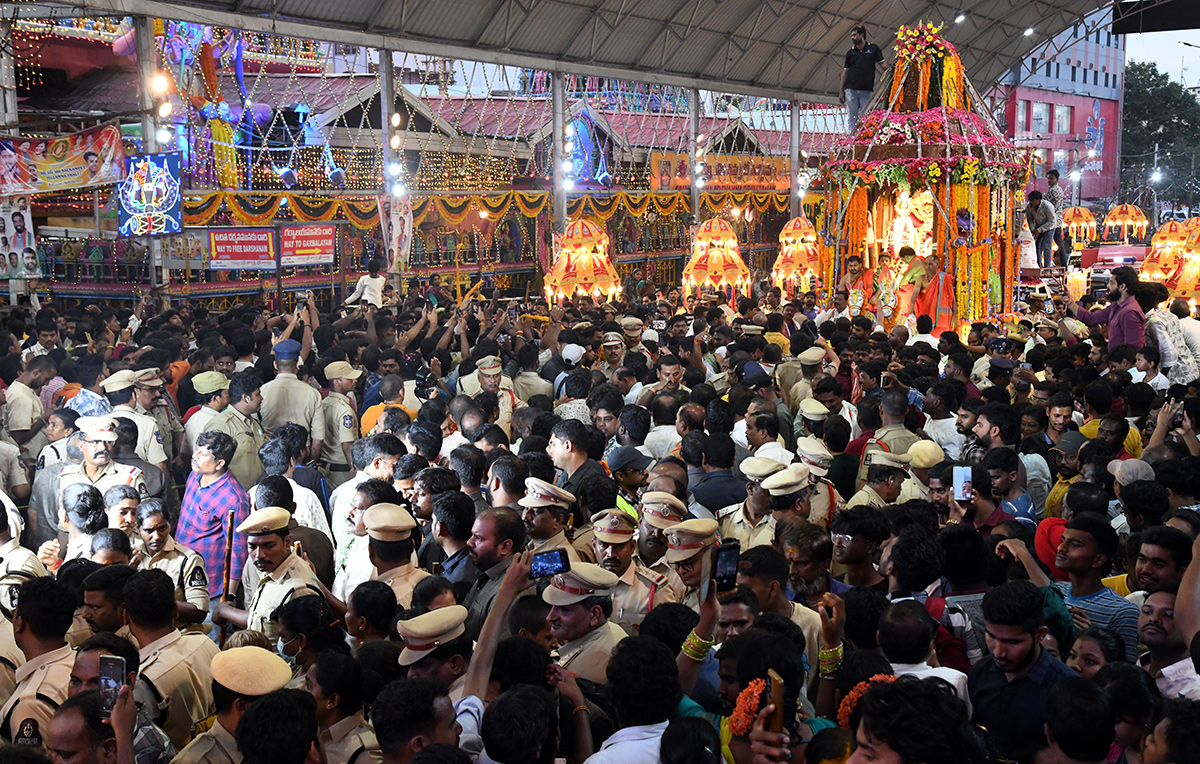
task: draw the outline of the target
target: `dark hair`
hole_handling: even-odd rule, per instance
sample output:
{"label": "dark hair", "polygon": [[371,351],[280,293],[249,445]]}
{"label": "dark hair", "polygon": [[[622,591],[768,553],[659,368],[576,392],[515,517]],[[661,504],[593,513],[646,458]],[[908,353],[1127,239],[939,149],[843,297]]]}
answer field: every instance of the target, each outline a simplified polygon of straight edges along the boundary
{"label": "dark hair", "polygon": [[986,417],[989,425],[999,429],[1001,443],[1005,445],[1012,445],[1018,442],[1020,435],[1020,420],[1014,408],[1010,405],[999,403],[985,404],[977,413],[977,417],[982,418]]}
{"label": "dark hair", "polygon": [[458,476],[462,486],[477,489],[482,485],[486,471],[486,457],[484,452],[472,445],[465,444],[452,450],[450,456],[450,467]]}
{"label": "dark hair", "polygon": [[949,582],[954,587],[972,585],[985,579],[988,557],[988,550],[986,541],[972,526],[960,523],[948,525],[938,533],[937,540],[945,557],[943,572]]}
{"label": "dark hair", "polygon": [[724,433],[714,433],[709,435],[706,444],[706,457],[708,465],[718,469],[731,469],[734,465],[736,451],[734,443],[731,437]]}
{"label": "dark hair", "polygon": [[149,569],[135,572],[124,584],[125,613],[136,626],[152,630],[165,627],[173,623],[175,612],[175,583],[167,573],[157,569]]}
{"label": "dark hair", "polygon": [[951,762],[970,764],[986,760],[986,750],[978,730],[970,725],[965,704],[960,700],[949,683],[936,678],[920,679],[910,676],[902,676],[893,682],[873,682],[863,694],[858,710],[861,715],[861,726],[870,738],[887,744],[905,762]]}
{"label": "dark hair", "polygon": [[434,517],[449,537],[455,540],[464,542],[470,538],[472,528],[475,518],[475,505],[473,500],[467,495],[457,491],[436,494],[432,500]]}
{"label": "dark hair", "polygon": [[1152,721],[1162,702],[1162,697],[1153,677],[1145,669],[1135,665],[1123,662],[1124,650],[1122,646],[1121,656],[1109,662],[1094,675],[1092,681],[1106,692],[1120,720],[1147,723]]}
{"label": "dark hair", "polygon": [[245,396],[252,395],[254,391],[262,387],[262,379],[255,371],[247,369],[236,373],[231,377],[229,387],[231,404],[240,403]]}
{"label": "dark hair", "polygon": [[877,647],[877,633],[879,621],[884,611],[889,607],[890,603],[886,595],[877,590],[863,587],[856,587],[843,595],[846,605],[845,635],[858,650],[871,650]]}
{"label": "dark hair", "polygon": [[[1121,503],[1128,515],[1143,517],[1143,527],[1153,528],[1162,524],[1164,515],[1169,509],[1169,499],[1165,487],[1157,480],[1137,480],[1121,487]],[[1189,558],[1190,556],[1190,540],[1189,542]]]}
{"label": "dark hair", "polygon": [[525,479],[529,476],[527,467],[522,460],[504,451],[503,455],[492,461],[489,470],[492,477],[498,479],[505,492],[511,495],[518,495],[523,493]]}
{"label": "dark hair", "polygon": [[1124,662],[1126,655],[1126,647],[1124,638],[1119,634],[1107,628],[1096,626],[1092,626],[1078,633],[1075,639],[1075,645],[1081,640],[1087,639],[1096,643],[1107,663]]}
{"label": "dark hair", "polygon": [[416,421],[410,425],[406,437],[416,450],[418,454],[432,461],[436,460],[441,449],[443,438],[440,427],[427,422]]}
{"label": "dark hair", "polygon": [[488,757],[499,764],[522,764],[539,761],[543,747],[551,740],[550,725],[557,717],[550,696],[544,688],[521,684],[505,692],[490,702],[480,724],[480,732]]}
{"label": "dark hair", "polygon": [[314,679],[321,689],[324,697],[338,696],[337,708],[342,714],[353,715],[362,709],[364,695],[370,696],[378,692],[378,685],[381,678],[372,671],[365,671],[361,665],[345,651],[321,651],[316,655],[310,668]]}
{"label": "dark hair", "polygon": [[316,703],[314,696],[302,690],[283,689],[268,694],[253,703],[240,718],[235,733],[238,750],[247,764],[294,764],[305,760],[313,745],[317,744],[318,732],[315,715]]}
{"label": "dark hair", "polygon": [[382,751],[389,756],[396,756],[413,737],[420,734],[432,734],[437,716],[436,702],[444,698],[449,704],[448,689],[444,684],[434,679],[417,679],[409,678],[390,683],[378,694],[371,708],[370,719]]}
{"label": "dark hair", "polygon": [[[413,587],[411,609],[416,614],[421,614],[430,610],[430,605],[439,597],[447,593],[454,595],[457,602],[454,585],[447,579],[440,575],[431,575],[423,578]],[[451,644],[447,642],[443,646]]]}
{"label": "dark hair", "polygon": [[443,467],[431,466],[414,475],[414,485],[419,485],[427,494],[434,495],[450,492],[459,492],[461,487],[458,475],[453,471]]}
{"label": "dark hair", "polygon": [[[113,725],[105,722],[101,717],[101,702],[99,690],[86,690],[78,694],[67,698],[57,709],[55,716],[62,716],[73,710],[78,712],[85,724],[91,742],[96,745],[115,737],[115,731]],[[42,732],[43,736],[46,732],[43,728]]]}
{"label": "dark hair", "polygon": [[231,436],[223,432],[215,431],[206,431],[197,436],[195,444],[196,449],[203,448],[209,450],[216,461],[224,462],[224,469],[228,469],[231,460],[237,448],[236,443]]}
{"label": "dark hair", "polygon": [[869,541],[879,545],[888,539],[891,534],[890,528],[882,513],[872,507],[851,507],[835,514],[832,523],[832,529],[834,533],[863,536]]}
{"label": "dark hair", "polygon": [[768,583],[773,581],[779,583],[781,590],[786,589],[789,573],[789,565],[784,553],[772,546],[760,545],[748,549],[740,555],[738,566],[738,574],[753,578],[758,578]]}
{"label": "dark hair", "polygon": [[938,631],[938,625],[929,614],[924,605],[916,600],[910,599],[893,603],[884,612],[879,621],[878,634],[879,645],[887,659],[894,664],[914,664],[924,662],[929,654],[930,647]]}
{"label": "dark hair", "polygon": [[77,654],[99,651],[104,651],[125,659],[126,672],[136,671],[140,663],[139,650],[130,640],[110,632],[101,632],[90,637],[83,642],[76,651]]}
{"label": "dark hair", "polygon": [[1045,624],[1044,598],[1040,589],[1029,581],[1012,581],[993,588],[984,595],[981,605],[982,613],[986,623],[1019,627],[1028,633],[1033,634]]}
{"label": "dark hair", "polygon": [[[132,565],[118,565],[105,566],[89,575],[83,580],[82,585],[84,591],[101,591],[106,600],[114,606],[121,606],[125,604],[124,587],[129,579],[138,572]],[[125,538],[128,547],[128,537],[121,531],[116,531]]]}
{"label": "dark hair", "polygon": [[392,483],[375,478],[370,478],[359,483],[355,488],[354,492],[364,494],[370,501],[370,506],[380,503],[396,503],[400,500],[399,493]]}
{"label": "dark hair", "polygon": [[94,555],[104,551],[113,551],[123,555],[128,559],[133,559],[133,549],[128,535],[118,528],[102,528],[92,537],[90,545],[90,554]]}
{"label": "dark hair", "polygon": [[1067,676],[1050,685],[1045,702],[1046,722],[1057,746],[1071,759],[1086,761],[1100,761],[1105,759],[1113,740],[1117,715],[1107,694],[1096,683],[1078,676]]}
{"label": "dark hair", "polygon": [[287,629],[294,636],[304,635],[308,647],[314,654],[328,650],[349,653],[349,645],[345,642],[345,632],[334,626],[335,620],[329,606],[321,596],[300,596],[289,600],[279,607],[271,614],[271,618]]}
{"label": "dark hair", "polygon": [[662,735],[660,758],[661,764],[721,764],[722,760],[720,737],[711,722],[698,717],[676,717],[671,721]]}
{"label": "dark hair", "polygon": [[658,724],[672,718],[681,697],[677,668],[674,655],[658,640],[640,635],[621,640],[613,650],[606,671],[608,682],[606,689],[622,727]]}
{"label": "dark hair", "polygon": [[39,577],[22,583],[14,607],[14,621],[18,617],[24,620],[36,637],[47,640],[64,638],[73,621],[76,607],[76,597],[68,586],[62,585],[52,577]]}
{"label": "dark hair", "polygon": [[910,525],[902,530],[888,551],[888,555],[901,592],[918,592],[940,578],[944,565],[944,551],[930,532],[918,525]]}
{"label": "dark hair", "polygon": [[349,603],[358,617],[364,618],[371,627],[380,634],[388,634],[391,625],[391,621],[396,609],[397,601],[395,593],[387,583],[377,580],[369,580],[358,585],[349,595]]}
{"label": "dark hair", "polygon": [[62,503],[68,519],[82,534],[93,535],[107,526],[108,522],[102,495],[94,486],[86,483],[71,483],[62,488]]}
{"label": "dark hair", "polygon": [[1105,517],[1091,512],[1080,512],[1073,515],[1066,525],[1066,529],[1082,531],[1091,535],[1100,553],[1107,558],[1101,572],[1106,574],[1116,559],[1119,552],[1119,539],[1115,530]]}

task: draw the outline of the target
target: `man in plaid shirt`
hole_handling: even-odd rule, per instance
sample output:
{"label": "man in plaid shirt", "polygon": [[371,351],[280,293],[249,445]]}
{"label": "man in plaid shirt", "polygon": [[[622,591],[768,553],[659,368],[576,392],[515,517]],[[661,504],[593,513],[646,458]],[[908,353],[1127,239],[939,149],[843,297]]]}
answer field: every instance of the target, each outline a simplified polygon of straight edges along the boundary
{"label": "man in plaid shirt", "polygon": [[[247,493],[227,469],[236,449],[234,439],[223,432],[208,431],[197,437],[191,463],[192,472],[187,481],[178,527],[175,537],[179,543],[195,551],[203,557],[209,584],[210,599],[213,604],[219,602],[224,590],[224,557],[230,512],[235,514],[234,526],[241,524],[250,513],[250,503]],[[235,534],[230,574],[232,583],[240,580],[247,553],[245,534]]]}

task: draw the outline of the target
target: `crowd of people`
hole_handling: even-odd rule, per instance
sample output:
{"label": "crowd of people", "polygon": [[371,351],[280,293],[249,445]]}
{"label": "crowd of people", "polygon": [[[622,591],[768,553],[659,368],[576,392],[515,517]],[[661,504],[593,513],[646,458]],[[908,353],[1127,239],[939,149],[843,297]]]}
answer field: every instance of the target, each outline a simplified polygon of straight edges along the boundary
{"label": "crowd of people", "polygon": [[1200,344],[1200,320],[1131,268],[1117,268],[1099,299],[1030,294],[1015,320],[938,333],[928,314],[885,330],[866,315],[839,316],[810,293],[792,298],[761,282],[746,296],[668,291],[636,302],[456,300],[373,287],[326,314],[310,296],[288,313],[248,305],[218,315],[199,307],[14,311],[0,329],[3,437],[0,452],[0,756],[21,764],[296,764],[433,763],[766,764],[791,761],[902,764],[1193,764],[1200,761],[1200,564]]}

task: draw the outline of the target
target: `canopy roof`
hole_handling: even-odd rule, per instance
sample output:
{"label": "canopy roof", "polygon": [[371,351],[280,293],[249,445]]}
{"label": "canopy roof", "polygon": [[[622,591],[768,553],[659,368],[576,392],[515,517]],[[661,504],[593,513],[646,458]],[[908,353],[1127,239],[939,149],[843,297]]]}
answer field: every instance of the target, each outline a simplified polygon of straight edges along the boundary
{"label": "canopy roof", "polygon": [[[147,15],[431,55],[579,74],[615,77],[742,94],[829,102],[836,97],[851,27],[861,21],[868,27],[868,38],[888,48],[897,28],[924,20],[948,23],[945,35],[959,50],[965,65],[984,92],[1036,46],[1107,3],[1097,0],[964,0],[957,2],[906,3],[901,0],[625,0],[301,0],[84,0],[59,6],[66,12]],[[53,0],[22,12],[47,16]],[[967,16],[961,24],[952,23],[960,12]],[[3,3],[10,8],[33,4]]]}

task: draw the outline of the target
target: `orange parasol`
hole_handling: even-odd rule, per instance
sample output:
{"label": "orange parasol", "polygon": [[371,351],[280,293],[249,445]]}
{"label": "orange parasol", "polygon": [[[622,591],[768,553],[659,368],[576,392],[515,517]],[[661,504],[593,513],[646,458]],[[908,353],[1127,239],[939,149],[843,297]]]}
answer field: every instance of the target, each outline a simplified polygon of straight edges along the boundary
{"label": "orange parasol", "polygon": [[1194,302],[1200,295],[1200,228],[1192,232],[1183,248],[1176,253],[1176,269],[1166,278],[1165,282],[1172,292],[1172,296],[1181,297]]}
{"label": "orange parasol", "polygon": [[772,278],[782,286],[784,282],[795,279],[807,278],[814,274],[818,267],[818,251],[815,243],[816,233],[811,223],[805,217],[797,217],[789,221],[780,232],[780,250],[772,271]]}
{"label": "orange parasol", "polygon": [[1188,231],[1191,232],[1199,228],[1200,228],[1200,217],[1191,217],[1182,222],[1183,224]]}
{"label": "orange parasol", "polygon": [[1067,229],[1072,240],[1089,240],[1095,238],[1097,225],[1093,214],[1087,208],[1075,206],[1065,209],[1062,214],[1062,226]]}
{"label": "orange parasol", "polygon": [[1127,228],[1136,236],[1144,236],[1148,227],[1149,223],[1143,211],[1135,205],[1129,204],[1122,204],[1114,207],[1109,211],[1104,220],[1104,229],[1120,228],[1122,237],[1127,236]]}
{"label": "orange parasol", "polygon": [[552,300],[555,294],[562,298],[578,293],[592,294],[598,297],[603,293],[613,296],[618,291],[620,282],[609,255],[609,237],[598,225],[586,220],[577,220],[570,223],[561,241],[560,250],[545,279],[548,300]]}
{"label": "orange parasol", "polygon": [[698,227],[692,245],[692,256],[683,269],[684,284],[694,288],[708,284],[717,287],[726,284],[739,285],[749,280],[749,269],[740,254],[736,233],[725,219],[715,218],[706,221]]}
{"label": "orange parasol", "polygon": [[1157,248],[1181,249],[1187,242],[1191,232],[1182,222],[1172,220],[1166,222],[1156,230],[1151,239],[1151,246]]}

